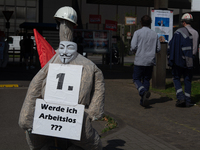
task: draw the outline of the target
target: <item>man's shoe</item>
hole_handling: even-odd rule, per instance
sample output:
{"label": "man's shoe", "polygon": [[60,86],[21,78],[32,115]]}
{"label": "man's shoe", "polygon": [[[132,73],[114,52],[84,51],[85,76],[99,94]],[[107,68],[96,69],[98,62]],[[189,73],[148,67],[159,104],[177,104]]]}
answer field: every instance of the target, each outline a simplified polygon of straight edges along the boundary
{"label": "man's shoe", "polygon": [[176,103],[176,107],[182,107],[186,106],[185,100],[177,100]]}
{"label": "man's shoe", "polygon": [[187,102],[186,102],[185,106],[188,107],[194,106],[195,105]]}
{"label": "man's shoe", "polygon": [[145,91],[144,95],[143,96],[143,106],[145,107],[149,106],[149,103],[148,98],[150,97],[151,93],[149,91]]}
{"label": "man's shoe", "polygon": [[140,100],[140,105],[143,106],[143,99]]}

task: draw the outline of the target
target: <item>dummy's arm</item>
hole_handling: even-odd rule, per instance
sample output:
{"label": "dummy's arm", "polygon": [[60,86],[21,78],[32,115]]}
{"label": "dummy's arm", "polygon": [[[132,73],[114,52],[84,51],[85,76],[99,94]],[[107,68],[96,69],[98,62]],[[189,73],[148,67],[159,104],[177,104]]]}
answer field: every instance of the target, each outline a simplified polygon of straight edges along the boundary
{"label": "dummy's arm", "polygon": [[104,112],[104,103],[105,95],[104,78],[102,73],[100,69],[95,66],[94,84],[93,87],[94,89],[93,94],[91,98],[91,102],[88,109],[86,111],[89,115],[89,117],[93,120],[97,120],[101,118]]}
{"label": "dummy's arm", "polygon": [[44,91],[43,84],[44,82],[42,81],[46,80],[49,64],[56,60],[57,58],[59,59],[58,55],[54,55],[48,63],[37,73],[31,82],[28,89],[23,105],[20,113],[19,120],[19,126],[25,130],[32,129],[33,124],[33,120],[35,108],[36,99],[38,98],[42,98],[42,95]]}
{"label": "dummy's arm", "polygon": [[35,76],[31,82],[28,89],[23,105],[20,113],[19,120],[19,126],[25,130],[30,129],[32,129],[34,113],[35,107],[35,103],[37,98],[41,98],[42,82],[46,77],[46,74],[42,71],[44,70],[40,70]]}

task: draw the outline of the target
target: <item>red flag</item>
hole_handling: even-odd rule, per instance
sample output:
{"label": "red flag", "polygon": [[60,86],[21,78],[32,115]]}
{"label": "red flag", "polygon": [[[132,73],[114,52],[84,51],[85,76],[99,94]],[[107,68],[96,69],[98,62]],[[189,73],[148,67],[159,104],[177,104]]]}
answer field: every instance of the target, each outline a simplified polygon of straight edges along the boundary
{"label": "red flag", "polygon": [[44,67],[45,65],[56,53],[54,49],[52,47],[44,38],[36,29],[33,29],[36,43],[38,53],[41,66],[43,69],[43,65]]}

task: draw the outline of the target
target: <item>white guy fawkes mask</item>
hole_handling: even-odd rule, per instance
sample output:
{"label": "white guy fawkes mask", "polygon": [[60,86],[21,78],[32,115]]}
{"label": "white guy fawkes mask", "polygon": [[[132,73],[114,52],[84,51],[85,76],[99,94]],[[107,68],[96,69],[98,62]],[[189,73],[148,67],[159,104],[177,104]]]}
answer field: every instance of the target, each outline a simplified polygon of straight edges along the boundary
{"label": "white guy fawkes mask", "polygon": [[73,60],[73,59],[77,57],[78,53],[77,52],[77,44],[73,42],[69,41],[61,41],[59,45],[59,53],[60,59],[62,62],[62,63],[66,64]]}

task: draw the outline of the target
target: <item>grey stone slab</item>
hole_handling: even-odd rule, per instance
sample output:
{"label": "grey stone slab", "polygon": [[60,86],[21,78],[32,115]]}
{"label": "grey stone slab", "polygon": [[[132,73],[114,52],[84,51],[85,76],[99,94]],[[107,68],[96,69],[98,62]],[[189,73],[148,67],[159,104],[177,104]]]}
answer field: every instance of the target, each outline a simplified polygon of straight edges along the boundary
{"label": "grey stone slab", "polygon": [[174,146],[173,146],[162,140],[152,135],[148,135],[151,137],[154,139],[155,139],[161,143],[166,144],[164,145],[168,145],[166,146],[174,150],[180,150]]}

